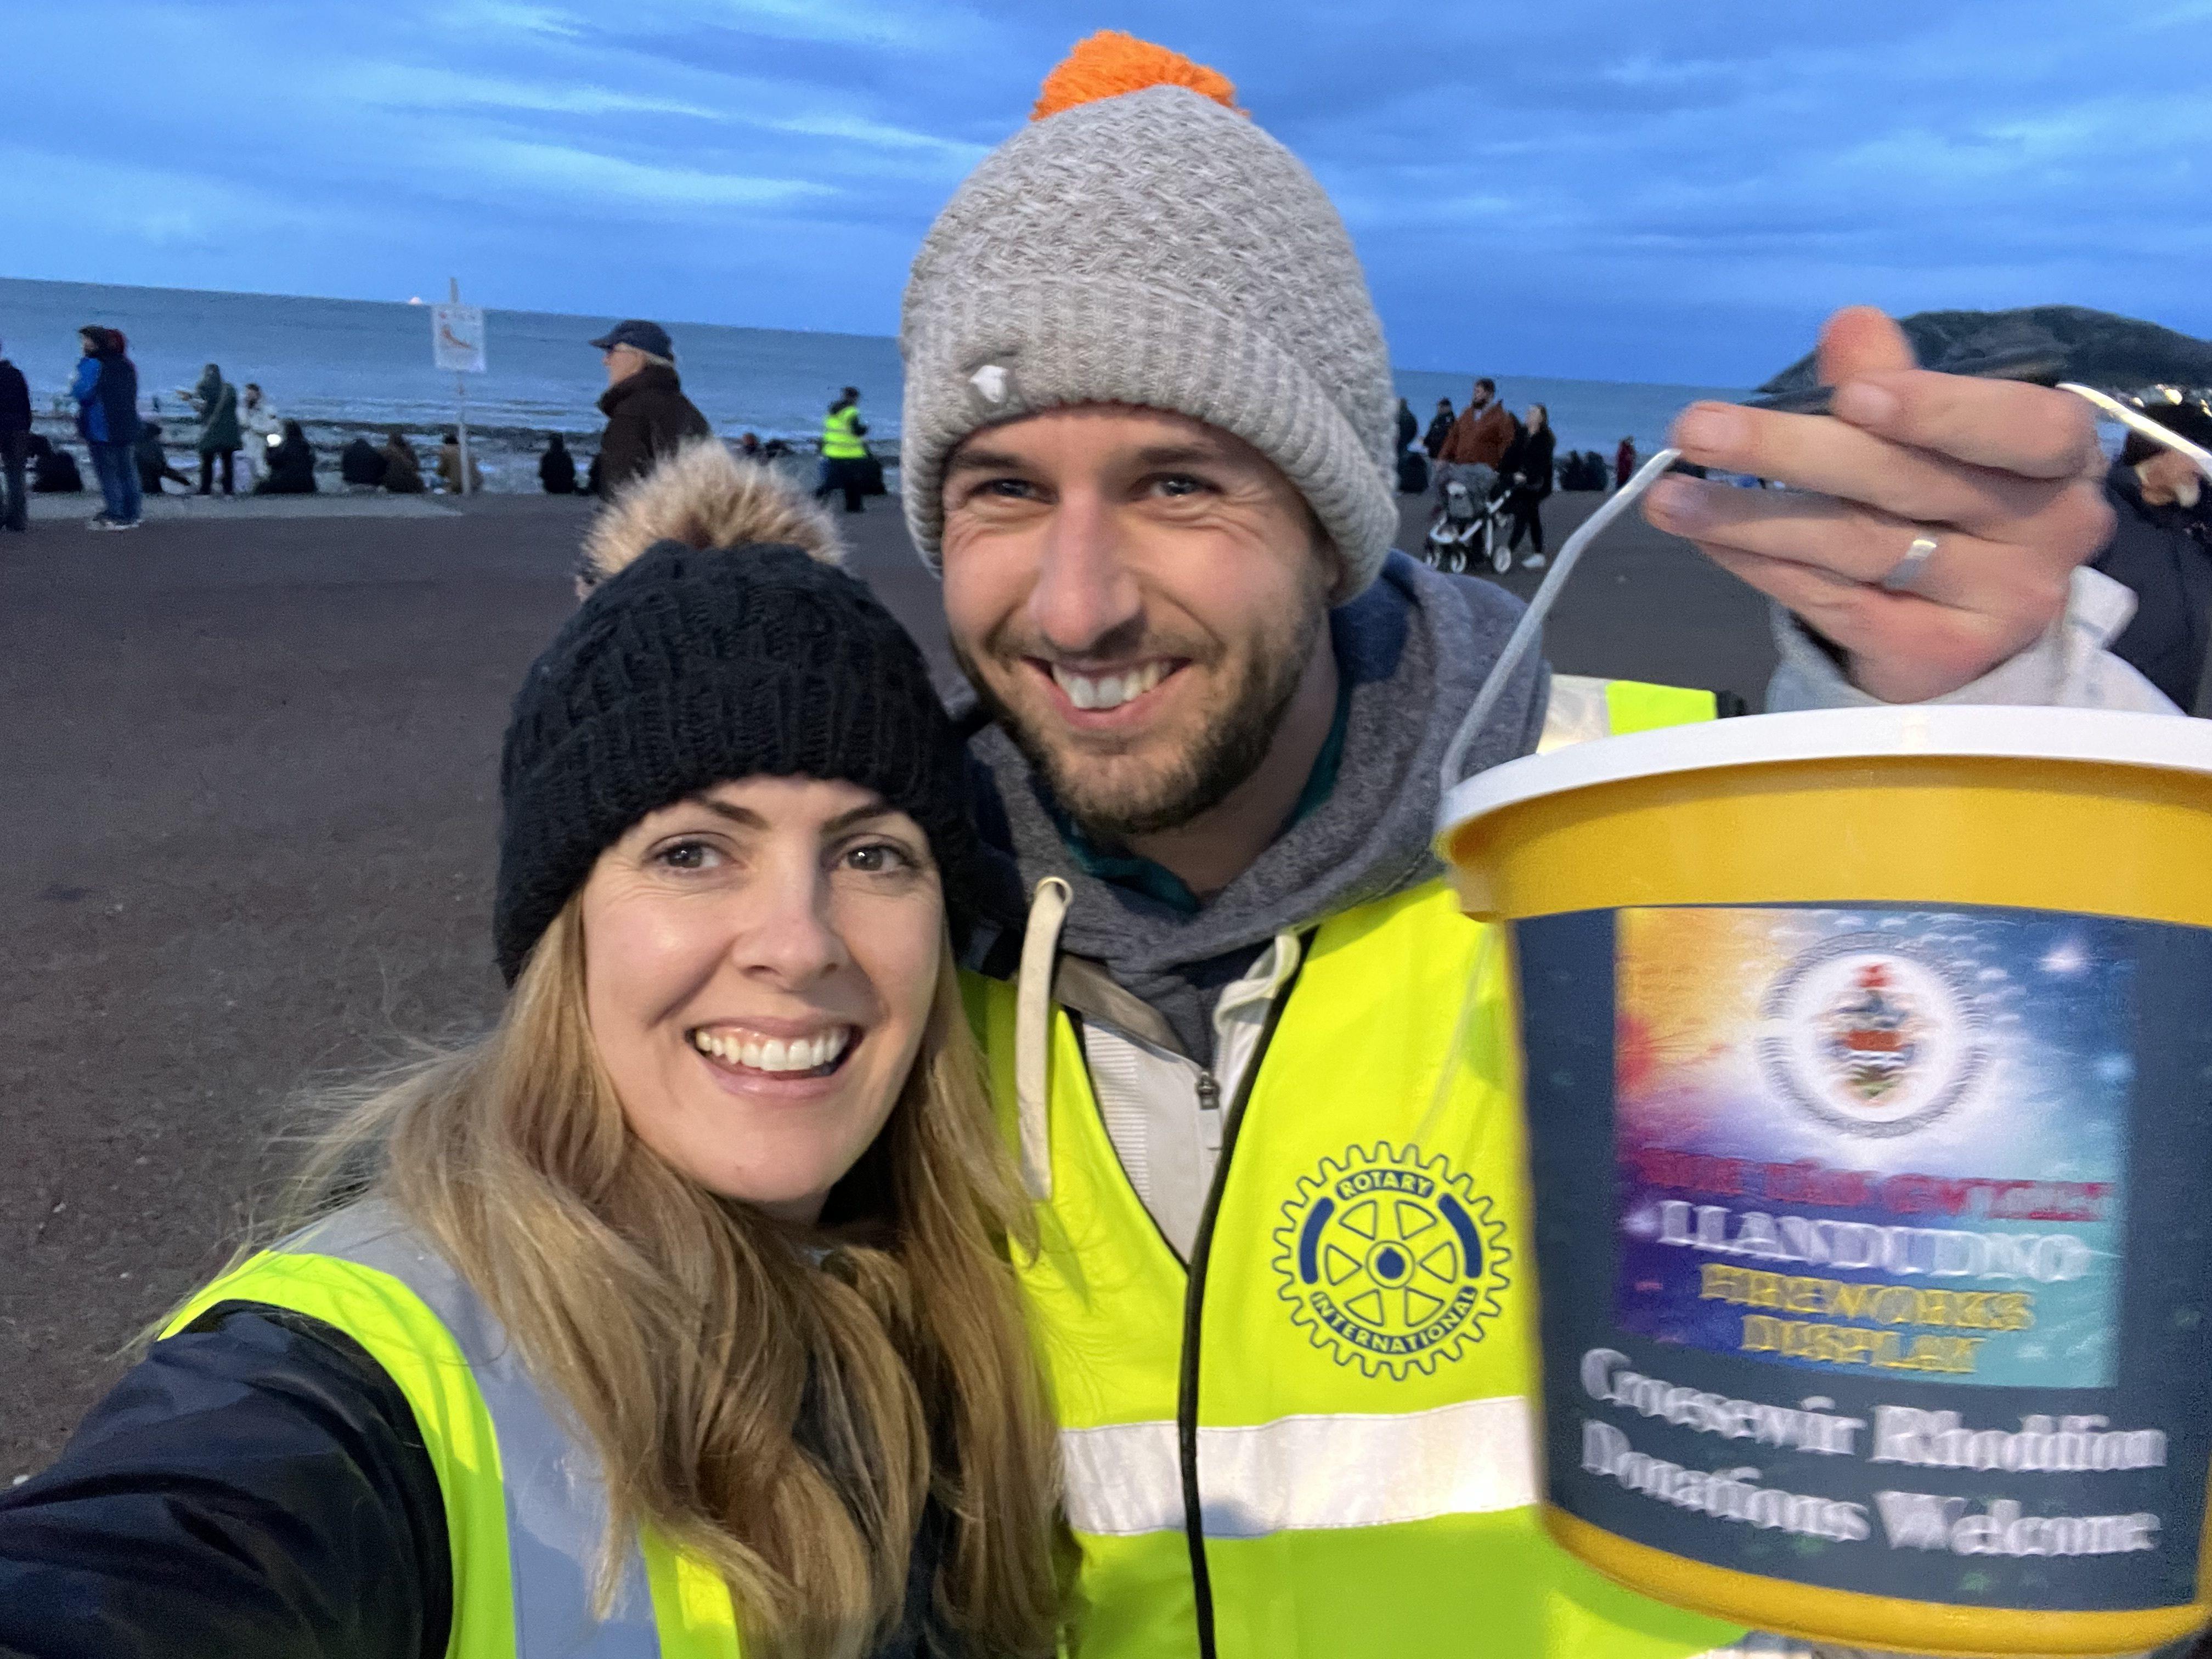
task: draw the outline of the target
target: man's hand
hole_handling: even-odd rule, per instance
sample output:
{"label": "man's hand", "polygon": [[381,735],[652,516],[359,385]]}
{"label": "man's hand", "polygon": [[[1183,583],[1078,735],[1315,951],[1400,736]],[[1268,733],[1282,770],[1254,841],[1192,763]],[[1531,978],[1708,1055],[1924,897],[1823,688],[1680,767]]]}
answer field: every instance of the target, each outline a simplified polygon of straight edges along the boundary
{"label": "man's hand", "polygon": [[[1830,318],[1818,347],[1820,380],[1836,388],[1832,416],[1783,414],[1718,404],[1696,404],[1677,420],[1670,441],[1697,465],[1783,482],[1787,491],[1748,491],[1677,476],[1660,481],[1644,505],[1655,526],[1693,541],[1717,563],[1777,599],[1844,651],[1852,683],[1886,702],[1920,701],[1958,690],[2027,647],[2063,612],[2072,571],[2104,548],[2113,523],[2100,486],[2104,466],[2090,410],[2074,395],[2038,386],[1920,371],[1904,332],[1878,310],[1852,307]],[[1937,548],[1907,593],[1880,586],[1922,536],[1937,538]]]}

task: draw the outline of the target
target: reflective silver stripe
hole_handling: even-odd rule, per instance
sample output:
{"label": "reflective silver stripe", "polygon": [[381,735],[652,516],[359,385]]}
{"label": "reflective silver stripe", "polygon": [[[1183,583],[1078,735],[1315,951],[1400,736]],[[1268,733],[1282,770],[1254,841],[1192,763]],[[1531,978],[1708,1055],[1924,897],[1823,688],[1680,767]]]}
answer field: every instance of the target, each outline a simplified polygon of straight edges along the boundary
{"label": "reflective silver stripe", "polygon": [[410,1288],[443,1323],[466,1358],[494,1425],[504,1480],[517,1659],[658,1659],[659,1643],[641,1554],[633,1540],[611,1615],[602,1622],[592,1612],[592,1592],[607,1510],[595,1451],[562,1426],[497,1322],[465,1280],[388,1204],[373,1200],[351,1206],[279,1248],[336,1257],[388,1274]]}
{"label": "reflective silver stripe", "polygon": [[[1300,1415],[1244,1427],[1208,1427],[1199,1430],[1199,1481],[1205,1531],[1208,1536],[1246,1539],[1287,1530],[1375,1527],[1450,1515],[1504,1511],[1532,1504],[1537,1498],[1532,1424],[1528,1401],[1514,1396],[1470,1401],[1412,1413]],[[1070,1523],[1080,1534],[1123,1535],[1184,1529],[1184,1516],[1176,1425],[1170,1420],[1063,1431],[1060,1437]]]}

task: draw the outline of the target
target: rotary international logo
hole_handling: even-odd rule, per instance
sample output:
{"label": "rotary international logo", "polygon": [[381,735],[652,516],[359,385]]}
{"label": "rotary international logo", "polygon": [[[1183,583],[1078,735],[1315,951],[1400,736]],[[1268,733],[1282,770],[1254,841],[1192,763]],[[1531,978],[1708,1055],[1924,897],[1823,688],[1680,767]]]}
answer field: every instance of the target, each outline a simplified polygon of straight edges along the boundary
{"label": "rotary international logo", "polygon": [[1455,1358],[1501,1311],[1498,1295],[1510,1284],[1505,1228],[1485,1198],[1440,1155],[1425,1159],[1414,1146],[1399,1151],[1382,1142],[1371,1150],[1349,1147],[1341,1159],[1326,1158],[1283,1207],[1286,1224],[1275,1231],[1281,1296],[1293,1305],[1292,1322],[1306,1327],[1314,1343],[1345,1364],[1358,1364],[1368,1376],[1432,1373],[1438,1362]]}
{"label": "rotary international logo", "polygon": [[1908,1133],[1942,1119],[1959,1103],[1988,1066],[1987,1022],[1967,976],[1924,945],[1880,934],[1861,933],[1833,939],[1796,956],[1774,981],[1764,1000],[1759,1054],[1766,1080],[1784,1097],[1828,1124],[1855,1136],[1892,1137]]}

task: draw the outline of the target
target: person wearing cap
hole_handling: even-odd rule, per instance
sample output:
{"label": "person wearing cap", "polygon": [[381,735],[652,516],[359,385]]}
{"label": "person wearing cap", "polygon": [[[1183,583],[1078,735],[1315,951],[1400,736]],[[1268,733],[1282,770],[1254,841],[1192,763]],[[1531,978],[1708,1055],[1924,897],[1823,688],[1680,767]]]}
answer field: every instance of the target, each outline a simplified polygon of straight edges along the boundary
{"label": "person wearing cap", "polygon": [[[915,544],[941,571],[951,643],[974,690],[985,822],[1033,896],[1027,927],[982,957],[969,991],[1045,1248],[1018,1261],[1057,1398],[1076,1569],[1071,1653],[1120,1659],[1480,1653],[1519,1659],[1671,1659],[1722,1648],[1740,1632],[1613,1585],[1552,1544],[1534,1507],[1534,1285],[1504,952],[1461,914],[1431,848],[1444,753],[1520,611],[1495,586],[1444,576],[1394,550],[1392,367],[1361,270],[1337,212],[1308,170],[1243,111],[1221,75],[1126,36],[1101,35],[1052,72],[1030,123],[978,165],[929,230],[903,298],[903,503]],[[1674,434],[1693,461],[1794,486],[1758,493],[1677,479],[1652,516],[1806,618],[1778,617],[1786,663],[1771,705],[1928,698],[2166,705],[2100,647],[2116,623],[2113,585],[2075,568],[2103,540],[2090,421],[2065,393],[1919,373],[1887,319],[1850,310],[1823,332],[1823,378],[1840,388],[1833,419],[1697,405]],[[1553,677],[1532,654],[1466,754],[1462,775],[1525,754],[1566,726],[1601,733],[1713,715],[1711,694]],[[1880,585],[1916,556],[1919,592]]]}
{"label": "person wearing cap", "polygon": [[[2116,517],[2112,538],[2093,567],[2125,586],[2136,597],[2135,614],[2111,646],[2116,654],[2136,667],[2179,707],[2200,715],[2212,714],[2212,688],[2206,685],[2208,638],[2212,636],[2212,505],[2194,462],[2132,431],[2107,474],[2106,488]],[[2201,447],[2212,447],[2212,408],[2199,398],[2145,399],[2143,413]]]}
{"label": "person wearing cap", "polygon": [[[835,531],[773,474],[702,444],[614,503],[591,535],[594,589],[525,676],[504,744],[493,945],[508,996],[490,1035],[352,1097],[257,1250],[187,1301],[51,1468],[0,1494],[0,1653],[191,1659],[554,1659],[555,1656],[1051,1656],[1055,1620],[1051,1422],[1006,1255],[1031,1247],[1030,1218],[992,1123],[952,965],[984,890],[958,744],[917,648],[863,584],[836,568]],[[654,494],[669,473],[688,491],[680,512]]]}
{"label": "person wearing cap", "polygon": [[598,403],[608,422],[599,449],[599,490],[610,495],[650,471],[660,459],[672,453],[687,440],[712,435],[712,426],[682,391],[672,338],[659,325],[642,319],[626,319],[590,343],[603,352],[609,384]]}

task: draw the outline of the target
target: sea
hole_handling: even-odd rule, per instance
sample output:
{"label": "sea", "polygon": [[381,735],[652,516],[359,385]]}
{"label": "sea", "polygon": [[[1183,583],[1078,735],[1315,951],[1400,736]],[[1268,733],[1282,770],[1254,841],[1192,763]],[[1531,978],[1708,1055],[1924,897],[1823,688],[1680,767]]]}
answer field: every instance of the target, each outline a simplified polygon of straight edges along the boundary
{"label": "sea", "polygon": [[[27,376],[42,429],[58,440],[72,429],[67,388],[78,355],[77,328],[94,322],[124,331],[139,373],[143,409],[164,422],[167,444],[188,451],[195,428],[180,394],[212,361],[234,384],[258,383],[277,416],[297,418],[325,456],[356,432],[399,425],[422,439],[452,427],[462,404],[491,489],[535,489],[534,454],[553,430],[588,454],[603,422],[594,405],[605,381],[599,356],[587,343],[617,320],[613,316],[486,308],[486,372],[459,378],[432,365],[430,307],[418,300],[381,301],[0,278],[0,348]],[[860,386],[872,437],[891,439],[898,431],[902,374],[896,340],[886,336],[776,330],[660,319],[673,337],[685,390],[723,435],[812,440],[828,404],[846,384]],[[1425,427],[1440,397],[1463,407],[1474,374],[1489,374],[1510,408],[1545,404],[1564,451],[1595,450],[1608,459],[1624,434],[1648,454],[1681,406],[1699,397],[1741,398],[1740,389],[1510,374],[1477,365],[1451,370],[1397,368],[1396,385]]]}

